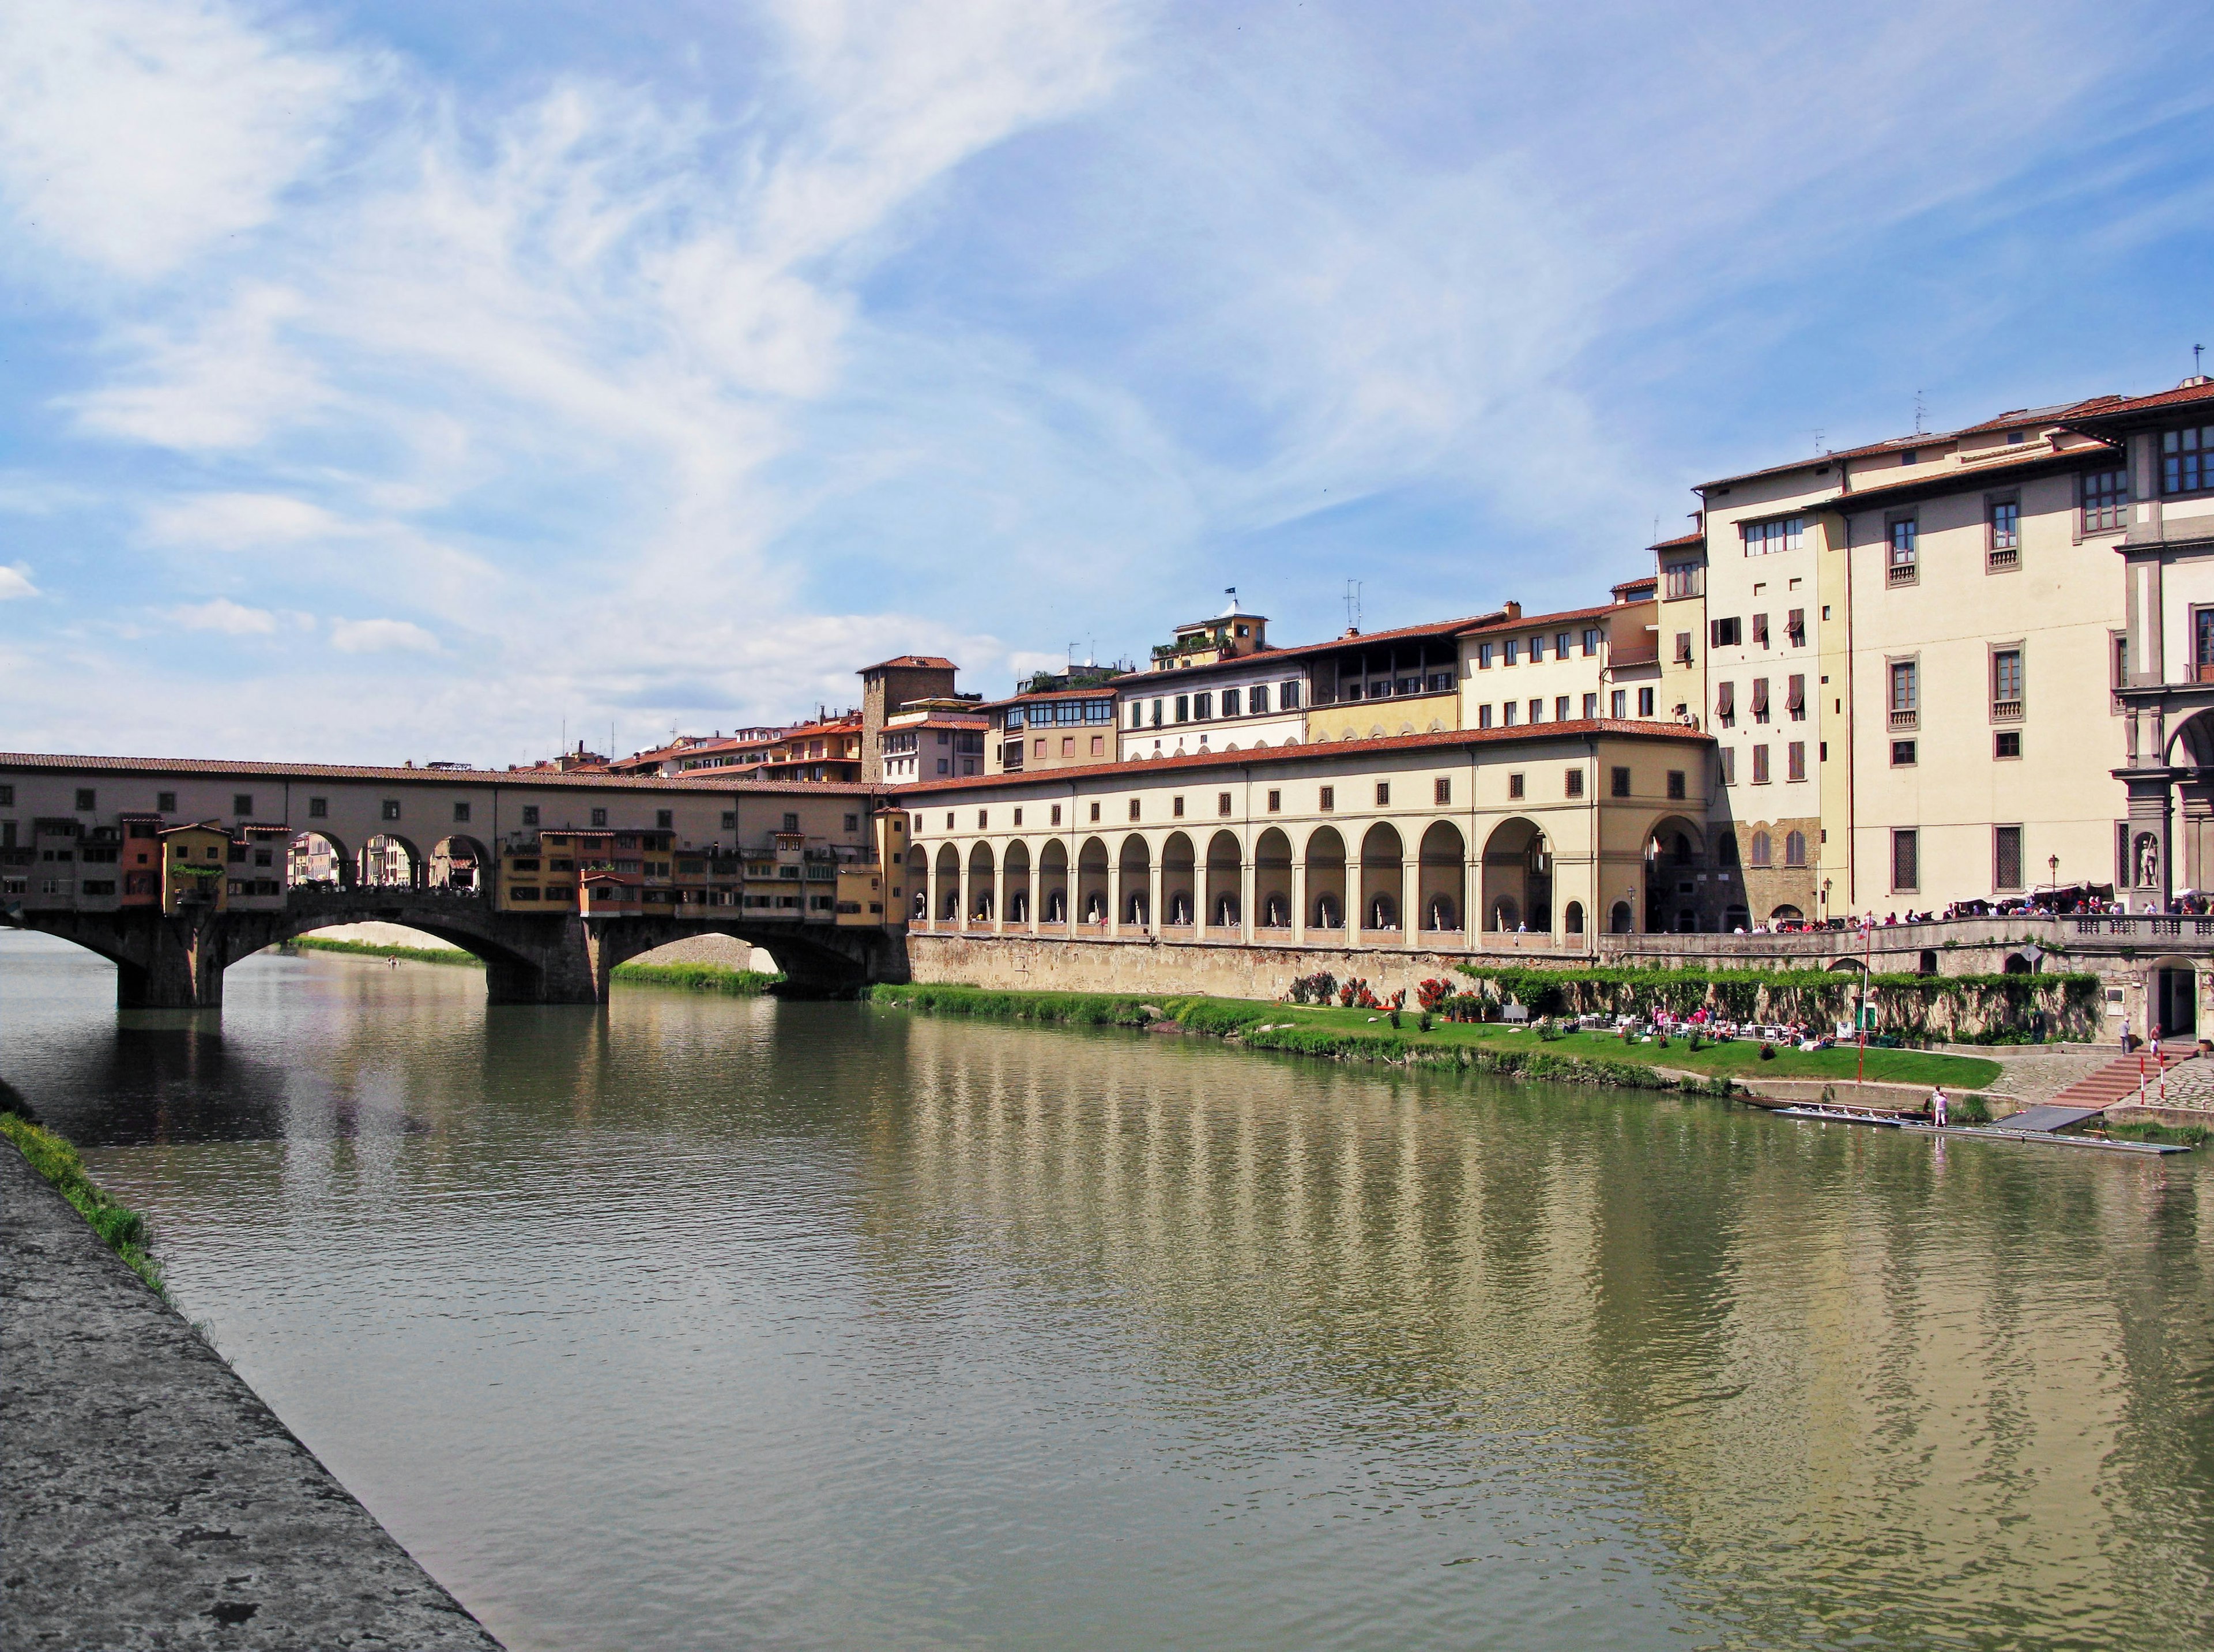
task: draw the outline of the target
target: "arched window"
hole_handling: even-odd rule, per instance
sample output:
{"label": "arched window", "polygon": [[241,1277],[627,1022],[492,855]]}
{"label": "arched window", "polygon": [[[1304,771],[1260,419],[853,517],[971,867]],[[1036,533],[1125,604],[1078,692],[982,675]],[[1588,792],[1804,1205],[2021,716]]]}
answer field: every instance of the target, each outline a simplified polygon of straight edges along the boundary
{"label": "arched window", "polygon": [[1772,847],[1771,836],[1766,832],[1756,832],[1752,836],[1751,848],[1751,864],[1755,867],[1764,868],[1772,865]]}
{"label": "arched window", "polygon": [[1785,863],[1787,866],[1803,867],[1806,864],[1807,847],[1805,835],[1797,829],[1787,833],[1785,842]]}
{"label": "arched window", "polygon": [[1581,935],[1584,931],[1584,911],[1580,902],[1572,901],[1566,907],[1563,917],[1565,933]]}

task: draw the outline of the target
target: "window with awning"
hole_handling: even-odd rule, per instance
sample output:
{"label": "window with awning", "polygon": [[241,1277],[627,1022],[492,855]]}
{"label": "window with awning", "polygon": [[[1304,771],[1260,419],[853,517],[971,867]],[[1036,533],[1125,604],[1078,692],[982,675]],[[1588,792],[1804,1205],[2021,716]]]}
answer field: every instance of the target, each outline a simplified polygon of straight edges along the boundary
{"label": "window with awning", "polygon": [[1788,677],[1786,709],[1795,720],[1803,719],[1806,702],[1805,676],[1795,674]]}
{"label": "window with awning", "polygon": [[1753,679],[1752,688],[1752,712],[1756,719],[1764,719],[1768,716],[1770,708],[1769,680],[1763,677]]}
{"label": "window with awning", "polygon": [[1734,682],[1725,680],[1716,686],[1716,714],[1718,720],[1727,724],[1734,717]]}

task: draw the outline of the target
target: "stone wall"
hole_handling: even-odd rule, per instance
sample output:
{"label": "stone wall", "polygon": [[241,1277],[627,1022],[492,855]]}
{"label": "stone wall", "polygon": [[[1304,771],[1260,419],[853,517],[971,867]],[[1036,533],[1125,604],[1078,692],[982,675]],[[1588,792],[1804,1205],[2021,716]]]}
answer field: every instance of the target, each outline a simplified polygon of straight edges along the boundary
{"label": "stone wall", "polygon": [[1078,941],[911,933],[907,940],[911,980],[926,984],[961,983],[996,988],[1277,999],[1300,976],[1327,970],[1341,981],[1362,976],[1379,998],[1404,987],[1412,1003],[1417,982],[1427,977],[1454,978],[1453,965],[1466,955],[1396,949],[1348,950],[1230,946],[1154,941],[1145,937]]}

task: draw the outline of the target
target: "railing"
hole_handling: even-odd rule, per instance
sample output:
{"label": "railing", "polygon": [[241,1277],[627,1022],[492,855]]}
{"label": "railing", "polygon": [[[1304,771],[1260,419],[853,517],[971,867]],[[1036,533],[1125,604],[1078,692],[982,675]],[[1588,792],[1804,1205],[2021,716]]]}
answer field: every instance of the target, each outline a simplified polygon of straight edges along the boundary
{"label": "railing", "polygon": [[1912,562],[1891,565],[1887,571],[1887,584],[1891,586],[1899,586],[1917,583],[1918,564]]}
{"label": "railing", "polygon": [[1894,710],[1889,713],[1889,728],[1894,731],[1916,729],[1918,725],[1918,710]]}
{"label": "railing", "polygon": [[1993,572],[2012,571],[2019,567],[2020,554],[2018,548],[1991,548],[1987,554],[1987,570]]}
{"label": "railing", "polygon": [[1994,721],[2021,721],[2023,716],[2023,701],[2017,699],[1995,701],[1992,705],[1991,714]]}

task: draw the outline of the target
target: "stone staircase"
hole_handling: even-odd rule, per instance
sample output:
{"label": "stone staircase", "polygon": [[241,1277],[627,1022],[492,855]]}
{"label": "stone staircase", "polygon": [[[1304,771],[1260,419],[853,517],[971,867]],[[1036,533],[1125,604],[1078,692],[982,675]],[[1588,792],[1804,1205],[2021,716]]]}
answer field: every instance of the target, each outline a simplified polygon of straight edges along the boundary
{"label": "stone staircase", "polygon": [[2158,1104],[2163,1073],[2173,1074],[2177,1068],[2196,1061],[2195,1053],[2165,1053],[2156,1063],[2149,1052],[2138,1052],[2119,1058],[2079,1080],[2049,1098],[2048,1105],[2098,1110],[2138,1101],[2141,1085],[2146,1104]]}

